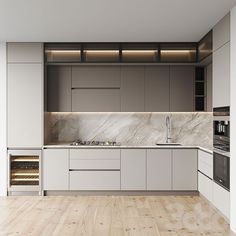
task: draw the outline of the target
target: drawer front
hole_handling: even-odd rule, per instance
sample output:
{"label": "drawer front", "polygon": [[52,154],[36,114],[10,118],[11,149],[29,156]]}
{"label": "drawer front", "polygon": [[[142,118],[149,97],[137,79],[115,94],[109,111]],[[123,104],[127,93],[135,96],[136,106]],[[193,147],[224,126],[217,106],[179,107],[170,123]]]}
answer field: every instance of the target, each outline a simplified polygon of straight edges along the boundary
{"label": "drawer front", "polygon": [[211,154],[206,153],[201,151],[199,151],[198,158],[198,170],[205,174],[206,175],[210,178],[213,179],[213,155]]}
{"label": "drawer front", "polygon": [[87,159],[94,160],[109,160],[113,159],[120,160],[120,150],[118,149],[71,149],[70,152],[70,160],[74,159],[77,160],[89,160]]}
{"label": "drawer front", "polygon": [[70,171],[70,190],[120,190],[120,171]]}
{"label": "drawer front", "polygon": [[213,166],[210,166],[204,162],[199,162],[198,165],[198,170],[205,174],[206,175],[210,178],[213,179]]}
{"label": "drawer front", "polygon": [[115,170],[120,170],[120,160],[81,160],[71,159],[70,162],[70,169],[75,170],[95,169],[100,170],[98,169],[104,170],[108,169]]}
{"label": "drawer front", "polygon": [[198,158],[199,162],[204,162],[210,166],[213,166],[213,154],[207,153],[203,151],[198,151]]}
{"label": "drawer front", "polygon": [[199,172],[198,173],[198,189],[201,194],[207,199],[211,202],[212,202],[213,198],[213,181],[205,176]]}

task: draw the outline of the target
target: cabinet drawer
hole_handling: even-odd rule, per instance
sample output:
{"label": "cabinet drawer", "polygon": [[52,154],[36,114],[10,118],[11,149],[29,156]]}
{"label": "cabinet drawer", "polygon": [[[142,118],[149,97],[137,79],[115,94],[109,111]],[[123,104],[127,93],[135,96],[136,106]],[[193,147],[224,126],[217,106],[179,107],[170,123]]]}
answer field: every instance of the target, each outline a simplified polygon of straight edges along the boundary
{"label": "cabinet drawer", "polygon": [[120,190],[120,171],[70,171],[70,190]]}
{"label": "cabinet drawer", "polygon": [[229,192],[222,187],[217,184],[213,182],[213,203],[215,207],[221,211],[221,213],[229,219],[230,215],[230,192]]}
{"label": "cabinet drawer", "polygon": [[199,172],[198,173],[198,189],[201,194],[207,199],[211,202],[212,202],[213,192],[213,181],[205,176]]}
{"label": "cabinet drawer", "polygon": [[120,170],[120,160],[81,160],[71,159],[70,162],[70,169],[75,170],[93,169],[100,170],[98,169],[104,170],[108,169],[113,170]]}
{"label": "cabinet drawer", "polygon": [[212,179],[213,177],[213,158],[212,154],[207,153],[202,151],[199,151],[198,154],[198,170],[200,171]]}
{"label": "cabinet drawer", "polygon": [[77,160],[89,160],[87,159],[94,160],[109,160],[113,159],[120,160],[120,149],[71,149],[70,152],[70,160],[74,159]]}

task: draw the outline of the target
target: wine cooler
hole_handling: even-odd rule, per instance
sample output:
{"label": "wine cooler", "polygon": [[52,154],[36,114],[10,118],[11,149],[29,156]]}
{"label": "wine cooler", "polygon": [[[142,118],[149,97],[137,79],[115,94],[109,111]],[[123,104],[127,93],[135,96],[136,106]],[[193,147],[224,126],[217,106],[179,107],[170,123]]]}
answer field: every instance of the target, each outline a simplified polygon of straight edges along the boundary
{"label": "wine cooler", "polygon": [[20,192],[29,191],[36,191],[40,192],[41,190],[41,151],[39,150],[10,150],[8,153],[8,169],[9,171],[8,192],[13,192],[22,191]]}

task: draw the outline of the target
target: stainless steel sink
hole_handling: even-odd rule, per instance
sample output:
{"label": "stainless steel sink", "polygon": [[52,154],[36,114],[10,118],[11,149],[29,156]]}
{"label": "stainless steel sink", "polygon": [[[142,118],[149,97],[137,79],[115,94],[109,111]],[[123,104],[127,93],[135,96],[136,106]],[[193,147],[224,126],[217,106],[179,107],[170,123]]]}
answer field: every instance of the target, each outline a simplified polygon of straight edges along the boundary
{"label": "stainless steel sink", "polygon": [[181,144],[179,143],[156,143],[157,146],[181,146]]}

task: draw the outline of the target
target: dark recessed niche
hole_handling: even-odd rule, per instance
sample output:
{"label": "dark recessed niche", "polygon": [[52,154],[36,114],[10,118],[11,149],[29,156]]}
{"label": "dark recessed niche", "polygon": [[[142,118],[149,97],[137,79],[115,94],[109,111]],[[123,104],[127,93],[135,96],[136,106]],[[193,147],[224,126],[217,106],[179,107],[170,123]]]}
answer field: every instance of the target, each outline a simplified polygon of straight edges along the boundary
{"label": "dark recessed niche", "polygon": [[205,86],[206,86],[205,79],[205,68],[203,67],[196,67],[195,72],[195,111],[205,111],[205,102],[206,97],[205,94],[206,89]]}
{"label": "dark recessed niche", "polygon": [[53,63],[110,63],[178,63],[193,63],[197,62],[197,43],[45,43],[45,63]]}

